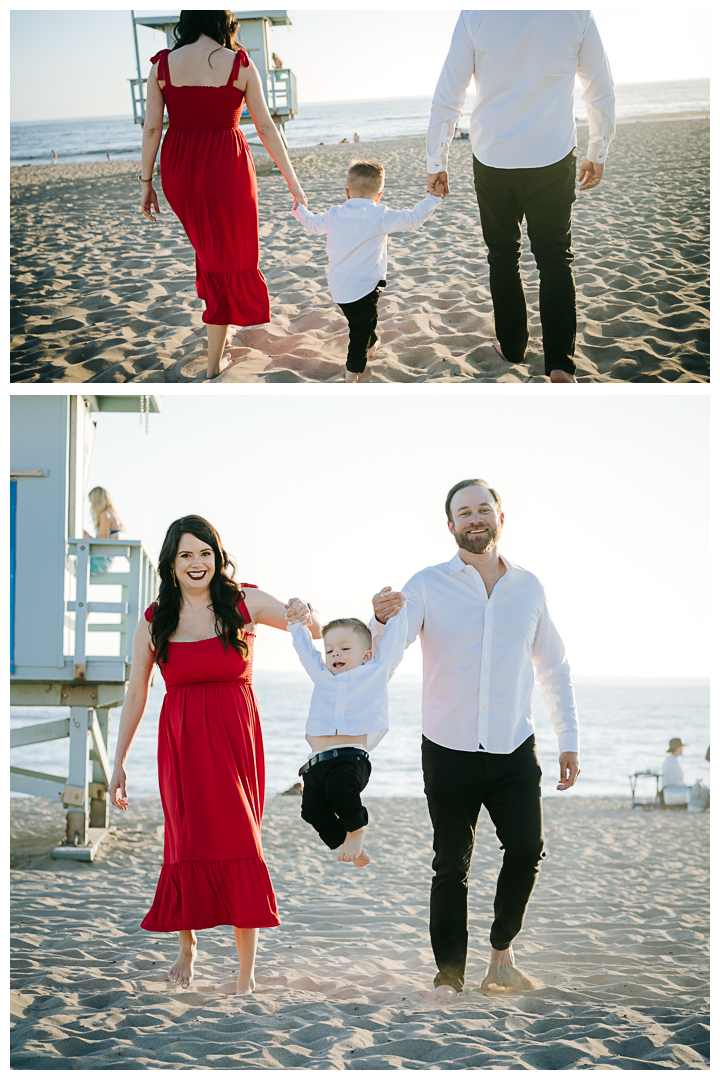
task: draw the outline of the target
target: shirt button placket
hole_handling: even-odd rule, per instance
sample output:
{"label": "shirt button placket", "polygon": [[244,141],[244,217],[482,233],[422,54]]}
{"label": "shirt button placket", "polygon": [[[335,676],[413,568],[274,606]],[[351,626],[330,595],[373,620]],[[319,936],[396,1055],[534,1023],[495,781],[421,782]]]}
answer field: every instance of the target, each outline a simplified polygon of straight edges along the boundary
{"label": "shirt button placket", "polygon": [[491,599],[488,599],[485,609],[484,626],[481,657],[479,696],[478,741],[487,750],[489,739],[489,704],[490,682],[490,657],[492,649],[493,615]]}

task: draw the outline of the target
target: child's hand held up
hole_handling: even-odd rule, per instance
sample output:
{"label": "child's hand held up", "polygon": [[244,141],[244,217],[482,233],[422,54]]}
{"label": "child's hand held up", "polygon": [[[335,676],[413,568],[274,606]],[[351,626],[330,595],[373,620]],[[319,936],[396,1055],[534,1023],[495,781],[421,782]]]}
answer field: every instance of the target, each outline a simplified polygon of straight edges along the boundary
{"label": "child's hand held up", "polygon": [[298,598],[291,598],[289,602],[285,606],[287,618],[290,624],[301,623],[305,625],[309,625],[311,621],[311,610],[308,604]]}

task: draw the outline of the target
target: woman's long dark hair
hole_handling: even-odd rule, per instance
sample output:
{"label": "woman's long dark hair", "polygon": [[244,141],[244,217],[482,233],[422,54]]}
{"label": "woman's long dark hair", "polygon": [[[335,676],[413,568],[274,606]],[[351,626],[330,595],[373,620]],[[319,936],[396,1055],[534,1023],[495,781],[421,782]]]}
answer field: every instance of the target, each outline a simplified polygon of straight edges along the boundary
{"label": "woman's long dark hair", "polygon": [[228,644],[243,657],[247,657],[249,650],[242,634],[245,622],[238,609],[239,589],[233,578],[235,565],[223,547],[218,533],[208,521],[198,515],[187,515],[173,522],[168,528],[159,557],[158,570],[161,583],[150,628],[151,639],[156,652],[156,662],[161,665],[167,658],[169,639],[178,627],[182,597],[181,590],[173,574],[173,566],[183,534],[190,533],[213,550],[215,557],[215,571],[210,583],[211,604],[215,617],[215,633],[223,640],[226,651]]}
{"label": "woman's long dark hair", "polygon": [[194,11],[181,11],[179,21],[173,29],[173,35],[175,39],[173,50],[195,42],[203,34],[218,42],[219,46],[235,51],[242,51],[236,40],[236,34],[239,26],[239,22],[230,10],[220,11],[196,10]]}

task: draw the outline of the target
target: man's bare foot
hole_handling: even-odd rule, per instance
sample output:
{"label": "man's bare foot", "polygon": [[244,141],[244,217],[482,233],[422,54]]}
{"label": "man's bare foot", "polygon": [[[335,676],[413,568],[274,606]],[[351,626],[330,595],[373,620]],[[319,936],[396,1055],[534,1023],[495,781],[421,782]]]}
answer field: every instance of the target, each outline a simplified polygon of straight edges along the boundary
{"label": "man's bare foot", "polygon": [[491,960],[481,986],[481,990],[494,994],[505,994],[530,990],[538,988],[538,984],[516,966],[512,946],[505,950],[497,950],[491,947]]}
{"label": "man's bare foot", "polygon": [[346,370],[345,377],[345,383],[356,383],[358,378],[357,373]]}
{"label": "man's bare foot", "polygon": [[368,350],[366,355],[368,359],[375,358],[378,354],[380,347],[380,340],[378,336],[375,342]]}
{"label": "man's bare foot", "polygon": [[553,369],[550,374],[550,381],[553,383],[578,383],[575,375],[560,369]]}
{"label": "man's bare foot", "polygon": [[498,339],[493,339],[492,344],[494,348],[503,360],[507,360],[503,353]]}
{"label": "man's bare foot", "polygon": [[427,999],[451,999],[459,996],[457,990],[451,986],[446,984],[442,984],[429,991],[420,992],[422,996]]}
{"label": "man's bare foot", "polygon": [[354,862],[356,858],[359,858],[363,852],[363,843],[366,832],[366,826],[360,829],[346,833],[346,837],[338,854],[337,859],[342,862]]}
{"label": "man's bare foot", "polygon": [[197,941],[193,932],[181,932],[180,952],[175,962],[167,974],[167,980],[175,983],[183,988],[189,988],[193,980],[195,959],[197,954]]}
{"label": "man's bare foot", "polygon": [[364,850],[352,860],[355,866],[359,867],[363,867],[367,865],[371,862],[370,858]]}
{"label": "man's bare foot", "polygon": [[361,373],[357,373],[346,370],[345,379],[345,383],[361,383],[367,381],[370,373],[367,368]]}

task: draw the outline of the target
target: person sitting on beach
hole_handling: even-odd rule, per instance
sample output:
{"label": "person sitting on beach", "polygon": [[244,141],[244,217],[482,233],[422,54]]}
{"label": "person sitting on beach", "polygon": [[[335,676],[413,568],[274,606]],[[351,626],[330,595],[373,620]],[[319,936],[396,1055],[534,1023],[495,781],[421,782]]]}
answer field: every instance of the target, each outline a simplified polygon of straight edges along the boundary
{"label": "person sitting on beach", "polygon": [[325,659],[314,646],[306,625],[311,615],[311,608],[296,598],[288,603],[288,624],[299,659],[314,682],[314,689],[306,726],[306,737],[312,752],[298,773],[304,780],[301,810],[301,818],[310,823],[330,849],[340,848],[337,860],[363,867],[371,861],[363,847],[369,816],[359,796],[370,778],[371,766],[368,751],[374,748],[388,731],[388,682],[403,656],[407,634],[407,619],[403,599],[395,605],[380,645],[373,657],[371,633],[365,623],[355,618],[337,618],[323,627]]}
{"label": "person sitting on beach", "polygon": [[361,140],[359,134],[355,131],[353,138],[353,142],[358,144]]}
{"label": "person sitting on beach", "polygon": [[[100,486],[93,488],[88,495],[93,519],[96,529],[96,538],[101,539],[111,539],[119,537],[123,527],[119,515],[108,491]],[[90,575],[97,575],[104,574],[109,570],[114,556],[90,555]],[[89,533],[84,530],[84,537],[90,537]]]}
{"label": "person sitting on beach", "polygon": [[664,790],[667,787],[680,787],[684,788],[686,786],[683,769],[679,759],[682,754],[685,745],[680,738],[671,738],[662,769],[662,786]]}
{"label": "person sitting on beach", "polygon": [[430,193],[410,210],[396,211],[380,204],[384,187],[385,172],[383,166],[373,160],[354,162],[349,169],[345,191],[347,201],[320,214],[312,214],[302,203],[293,209],[293,214],[309,233],[327,234],[328,270],[328,283],[332,297],[341,309],[349,324],[349,340],[345,381],[350,383],[362,381],[368,358],[376,355],[379,346],[376,330],[378,315],[378,302],[387,271],[387,234],[419,228],[440,202],[442,197]]}

